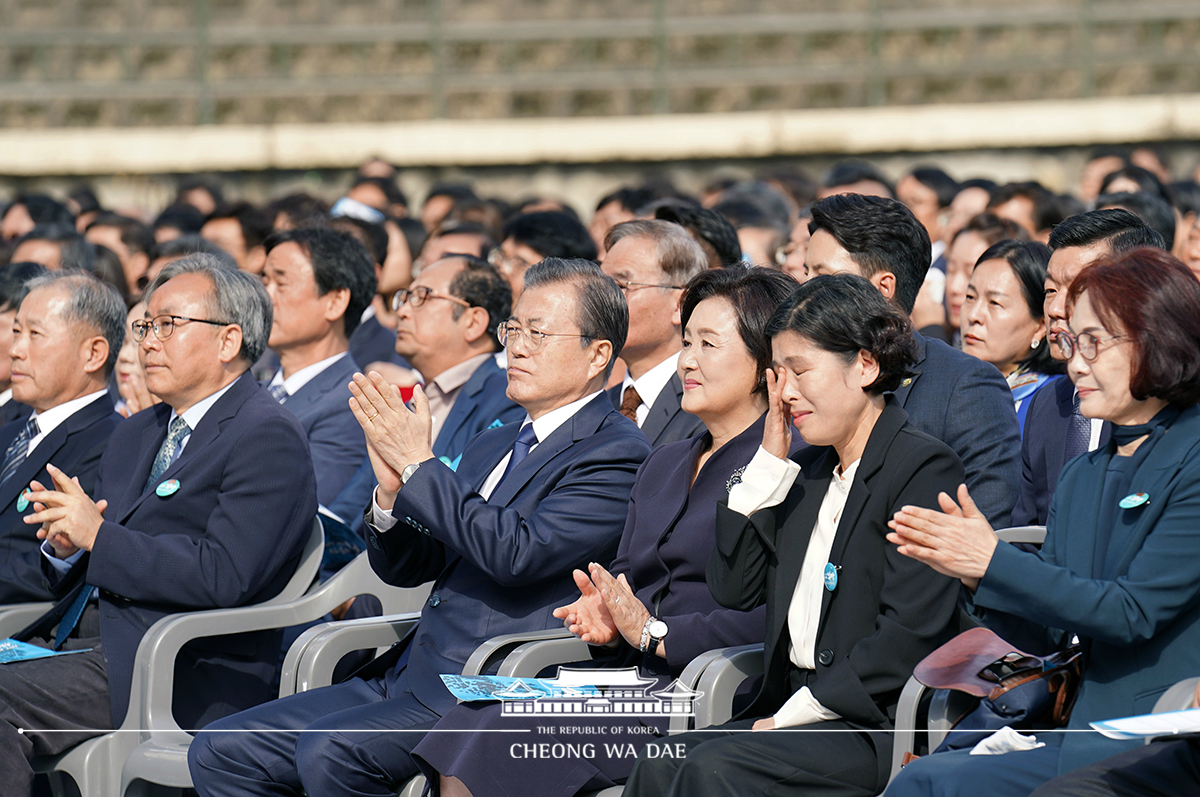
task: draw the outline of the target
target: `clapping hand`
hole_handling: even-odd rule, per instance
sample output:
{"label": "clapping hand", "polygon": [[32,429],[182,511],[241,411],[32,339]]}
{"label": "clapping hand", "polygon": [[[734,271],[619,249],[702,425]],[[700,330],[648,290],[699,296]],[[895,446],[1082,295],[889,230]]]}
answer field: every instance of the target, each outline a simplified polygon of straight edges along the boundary
{"label": "clapping hand", "polygon": [[95,503],[82,489],[77,478],[71,478],[53,465],[47,465],[47,470],[53,481],[55,489],[47,489],[37,481],[31,482],[31,491],[27,497],[36,511],[24,518],[24,523],[42,525],[37,532],[37,538],[48,541],[58,558],[66,558],[79,550],[92,550],[107,507],[105,499]]}
{"label": "clapping hand", "polygon": [[[590,563],[588,575],[576,569],[573,576],[582,596],[575,603],[555,609],[554,616],[563,620],[568,630],[591,644],[608,645],[617,641],[619,636],[635,648],[640,648],[642,631],[651,612],[637,599],[623,574],[615,578],[604,568],[596,563]],[[663,656],[663,646],[659,645],[659,654]]]}
{"label": "clapping hand", "polygon": [[390,510],[401,485],[400,474],[409,464],[420,463],[432,458],[432,421],[427,398],[419,385],[414,388],[412,411],[405,405],[397,391],[375,370],[367,376],[357,372],[349,386],[352,396],[349,401],[352,412],[364,430],[369,454],[379,485],[377,498],[381,507]]}
{"label": "clapping hand", "polygon": [[958,504],[946,493],[939,493],[940,511],[911,506],[903,506],[887,524],[894,530],[886,536],[889,541],[897,544],[900,553],[925,563],[938,572],[959,579],[972,591],[986,572],[998,542],[997,536],[971,498],[965,483],[958,488]]}

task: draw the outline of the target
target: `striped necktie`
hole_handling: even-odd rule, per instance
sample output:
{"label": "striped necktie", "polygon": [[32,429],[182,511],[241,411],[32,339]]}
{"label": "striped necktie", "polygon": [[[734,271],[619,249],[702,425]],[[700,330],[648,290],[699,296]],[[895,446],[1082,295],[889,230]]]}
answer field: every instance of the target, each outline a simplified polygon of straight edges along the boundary
{"label": "striped necktie", "polygon": [[0,471],[0,486],[12,477],[27,457],[30,441],[40,432],[36,417],[31,417],[11,444],[6,451],[3,467]]}
{"label": "striped necktie", "polygon": [[155,459],[144,490],[149,489],[168,468],[174,459],[180,443],[191,431],[186,421],[179,415],[170,424],[167,436],[162,445]]}
{"label": "striped necktie", "polygon": [[289,396],[289,394],[286,388],[282,383],[269,385],[268,389],[269,393],[280,403],[284,403]]}

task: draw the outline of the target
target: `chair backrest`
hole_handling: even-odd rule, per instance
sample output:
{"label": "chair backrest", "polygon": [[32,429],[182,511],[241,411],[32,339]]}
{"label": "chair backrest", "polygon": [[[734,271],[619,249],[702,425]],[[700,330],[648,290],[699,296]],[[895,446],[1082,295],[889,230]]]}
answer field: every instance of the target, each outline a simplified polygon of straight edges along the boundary
{"label": "chair backrest", "polygon": [[999,529],[996,533],[1000,540],[1010,543],[1022,543],[1040,545],[1044,543],[1046,532],[1046,526],[1023,526]]}

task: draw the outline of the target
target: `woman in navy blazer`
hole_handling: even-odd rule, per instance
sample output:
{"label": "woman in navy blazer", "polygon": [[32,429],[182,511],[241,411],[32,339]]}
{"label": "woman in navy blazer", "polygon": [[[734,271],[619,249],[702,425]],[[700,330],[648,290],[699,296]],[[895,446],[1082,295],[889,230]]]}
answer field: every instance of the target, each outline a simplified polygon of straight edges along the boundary
{"label": "woman in navy blazer", "polygon": [[1051,502],[1045,546],[1035,555],[998,541],[961,487],[958,504],[942,495],[942,512],[905,509],[894,518],[894,538],[903,553],[959,579],[973,594],[974,607],[984,622],[1018,648],[1046,654],[1077,634],[1087,652],[1084,676],[1068,727],[1073,733],[1038,733],[1042,748],[996,756],[968,756],[964,750],[925,757],[906,768],[888,790],[888,796],[978,794],[981,781],[989,783],[988,795],[1023,797],[1051,778],[1129,748],[1131,743],[1110,740],[1088,729],[1091,721],[1149,713],[1157,699],[1171,684],[1200,670],[1200,428],[1200,285],[1184,265],[1161,250],[1146,248],[1097,262],[1075,279],[1069,290],[1070,328],[1058,341],[1069,358],[1068,374],[1079,390],[1081,414],[1113,422],[1112,439],[1103,447],[1068,463]]}
{"label": "woman in navy blazer", "polygon": [[[710,649],[761,641],[763,632],[763,612],[724,609],[712,598],[705,579],[705,564],[713,544],[716,501],[725,496],[762,440],[767,389],[760,376],[771,355],[765,326],[777,307],[798,285],[782,272],[759,268],[736,267],[703,273],[690,282],[682,299],[683,348],[678,367],[684,388],[682,407],[705,421],[707,434],[658,447],[642,465],[632,492],[627,523],[615,559],[609,570],[593,562],[588,573],[574,571],[579,600],[554,612],[569,630],[595,646],[593,667],[638,667],[641,677],[654,680],[650,694],[668,686],[692,658]],[[571,723],[567,716],[527,720],[502,714],[497,704],[463,704],[444,715],[434,731],[480,730],[476,733],[432,733],[413,751],[414,758],[443,795],[475,794],[571,795],[582,789],[604,788],[625,779],[636,758],[636,751],[666,731],[666,718],[635,716],[608,718],[590,714],[580,724],[593,732],[546,733]],[[589,744],[595,755],[535,758],[513,742],[571,746],[578,750]],[[650,650],[647,629],[654,620],[661,620],[670,632]],[[528,735],[484,731],[531,728]],[[605,756],[608,745],[620,749],[623,755]]]}

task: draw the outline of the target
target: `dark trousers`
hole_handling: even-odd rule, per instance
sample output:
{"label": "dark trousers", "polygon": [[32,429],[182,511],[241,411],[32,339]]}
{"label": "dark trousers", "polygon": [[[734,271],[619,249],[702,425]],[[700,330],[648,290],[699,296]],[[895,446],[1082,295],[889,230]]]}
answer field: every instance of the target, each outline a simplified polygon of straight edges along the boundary
{"label": "dark trousers", "polygon": [[884,797],[995,797],[1028,797],[1032,791],[1057,775],[1060,749],[1052,734],[1037,734],[1040,740],[1045,735],[1048,746],[1031,750],[1010,752],[1002,755],[970,755],[969,748],[924,756],[908,764],[887,788]]}
{"label": "dark trousers", "polygon": [[1200,737],[1193,736],[1185,739],[1166,739],[1119,754],[1074,771],[1048,782],[1033,793],[1033,797],[1176,797],[1183,795],[1200,794]]}
{"label": "dark trousers", "polygon": [[189,766],[195,787],[202,797],[245,797],[252,795],[318,795],[322,797],[375,795],[389,797],[419,770],[409,753],[439,718],[404,688],[405,678],[367,680],[357,679],[276,700],[214,722],[197,735],[189,750]]}
{"label": "dark trousers", "polygon": [[[92,649],[88,652],[0,665],[0,783],[4,794],[27,795],[32,792],[34,774],[30,762],[34,756],[58,755],[81,742],[113,729],[104,654],[98,637],[70,639],[64,647],[69,650]],[[31,640],[32,644],[49,645],[43,640]]]}
{"label": "dark trousers", "polygon": [[809,797],[871,797],[881,789],[878,755],[869,735],[837,720],[800,728],[748,732],[754,721],[745,720],[706,730],[655,740],[643,750],[624,790],[624,797],[694,797],[698,795],[767,794],[794,794]]}

